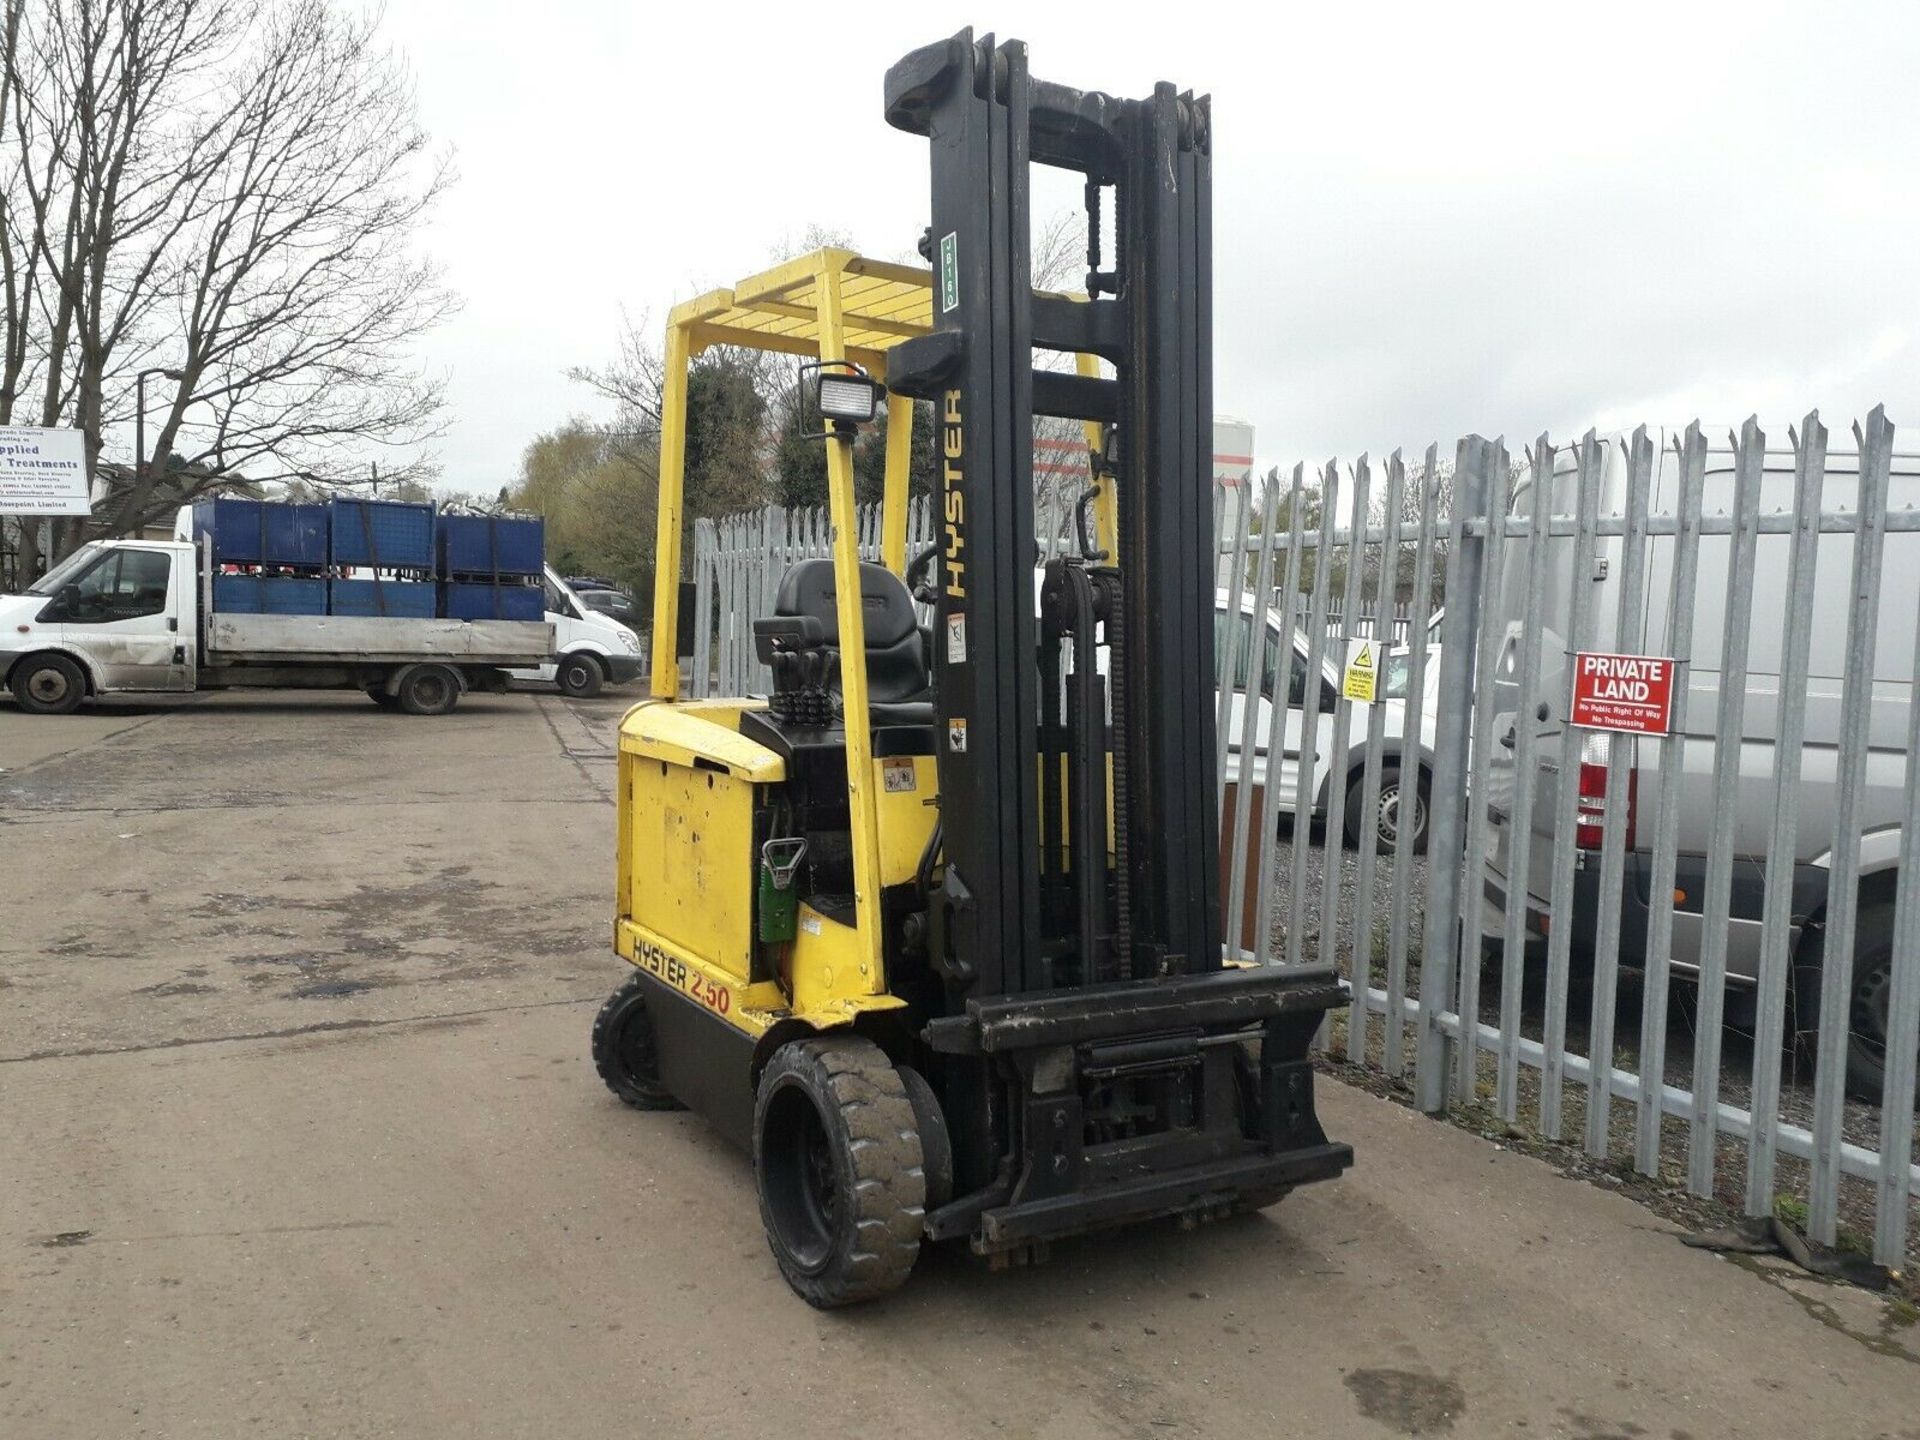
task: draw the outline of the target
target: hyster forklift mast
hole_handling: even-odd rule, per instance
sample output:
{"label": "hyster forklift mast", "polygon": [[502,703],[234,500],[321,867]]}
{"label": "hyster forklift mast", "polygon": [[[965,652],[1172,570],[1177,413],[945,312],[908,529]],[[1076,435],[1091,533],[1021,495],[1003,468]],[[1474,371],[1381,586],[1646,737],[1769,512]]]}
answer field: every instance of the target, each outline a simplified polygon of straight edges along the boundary
{"label": "hyster forklift mast", "polygon": [[[1221,964],[1214,792],[1209,101],[1161,84],[1149,100],[1123,101],[1030,78],[1024,44],[995,47],[966,33],[903,58],[886,77],[887,120],[931,141],[934,334],[896,346],[889,363],[889,388],[937,403],[943,458],[936,640],[950,965],[998,995],[1053,988],[1061,955],[1076,956],[1080,982],[1218,970]],[[1049,573],[1039,622],[1032,601],[1035,536],[1031,458],[1036,414],[1095,420],[1111,426],[1103,477],[1118,488],[1119,570],[1069,565]],[[1040,787],[1054,788],[1061,746],[1081,763],[1069,771],[1070,834],[1103,832],[1107,738],[1094,667],[1068,693],[1068,725],[1036,728],[1051,682],[1033,659],[1068,634],[1092,651],[1094,617],[1112,640],[1114,838],[1119,864],[1111,899],[1092,866],[1078,865],[1079,906],[1060,917],[1045,902],[1059,828],[1043,831]],[[1034,295],[1029,277],[1030,164],[1059,166],[1085,176],[1089,246],[1088,301]],[[1115,366],[1117,380],[1035,370],[1035,349],[1095,355]],[[1105,195],[1113,195],[1114,269],[1099,269]]]}
{"label": "hyster forklift mast", "polygon": [[[935,402],[943,457],[934,644],[945,875],[929,916],[934,965],[967,994],[1009,998],[1069,986],[1205,975],[1222,970],[1214,774],[1209,101],[1161,83],[1147,100],[1118,100],[1032,78],[1023,44],[995,45],[966,33],[909,54],[886,77],[887,120],[931,142],[932,222],[925,245],[934,270],[933,334],[899,344],[889,357],[889,388]],[[1032,450],[1036,414],[1096,420],[1109,428],[1096,466],[1119,515],[1118,552],[1049,563],[1036,616]],[[1085,179],[1089,265],[1085,301],[1033,294],[1029,273],[1031,164],[1075,170]],[[962,1174],[990,1164],[994,1116],[952,1116]],[[1114,367],[1115,379],[1035,368],[1036,349],[1098,356]],[[1108,214],[1114,231],[1112,269],[1100,264]],[[1073,671],[1059,683],[1061,642],[1071,645]],[[1081,840],[1110,832],[1111,850]],[[1103,637],[1107,674],[1093,662]]]}
{"label": "hyster forklift mast", "polygon": [[[1032,1257],[1055,1239],[1125,1222],[1258,1208],[1350,1165],[1352,1150],[1327,1139],[1314,1114],[1311,1035],[1345,995],[1330,966],[1272,967],[1223,957],[1217,883],[1210,454],[1209,103],[1166,86],[1130,101],[1031,79],[1023,46],[961,35],[906,56],[886,77],[887,119],[931,144],[930,272],[824,249],[677,306],[669,323],[662,429],[654,694],[621,722],[617,950],[637,971],[595,1020],[593,1056],[614,1093],[642,1110],[690,1103],[753,1150],[763,1221],[781,1273],[816,1306],[870,1299],[904,1281],[922,1242],[960,1241],[994,1258]],[[803,357],[824,420],[834,557],[795,563],[754,632],[770,695],[682,702],[673,651],[689,358],[712,345],[744,345]],[[1085,297],[1035,294],[1029,273],[1029,170],[1038,162],[1084,177],[1090,243]],[[1086,422],[1093,460],[1077,555],[1036,553],[1032,456],[1036,415]],[[878,414],[881,377],[889,394],[884,565],[861,560],[856,532],[853,437]],[[914,400],[932,402],[939,436],[938,541],[909,561],[904,548],[909,434]],[[1036,350],[1075,356],[1073,371],[1035,366]]]}

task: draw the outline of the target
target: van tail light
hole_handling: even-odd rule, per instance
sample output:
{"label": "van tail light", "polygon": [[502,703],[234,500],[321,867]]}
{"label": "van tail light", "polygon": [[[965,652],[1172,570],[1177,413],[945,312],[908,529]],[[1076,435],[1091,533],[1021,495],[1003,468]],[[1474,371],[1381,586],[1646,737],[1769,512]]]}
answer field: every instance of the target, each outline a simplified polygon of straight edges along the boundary
{"label": "van tail light", "polygon": [[[1605,823],[1613,797],[1609,796],[1609,758],[1611,735],[1589,735],[1584,740],[1578,774],[1575,843],[1579,850],[1598,851],[1602,847]],[[1625,849],[1634,850],[1636,841],[1637,769],[1631,766],[1626,770],[1624,793],[1618,800],[1625,806]]]}

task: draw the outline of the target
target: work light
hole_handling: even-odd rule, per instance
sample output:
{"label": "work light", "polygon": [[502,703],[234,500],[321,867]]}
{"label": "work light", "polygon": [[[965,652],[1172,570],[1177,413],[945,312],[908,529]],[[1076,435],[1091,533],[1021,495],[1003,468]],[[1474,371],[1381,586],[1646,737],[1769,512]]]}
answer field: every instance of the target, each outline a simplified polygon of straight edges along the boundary
{"label": "work light", "polygon": [[879,384],[861,372],[830,371],[822,370],[814,385],[814,403],[820,407],[820,419],[851,424],[872,424],[879,405]]}

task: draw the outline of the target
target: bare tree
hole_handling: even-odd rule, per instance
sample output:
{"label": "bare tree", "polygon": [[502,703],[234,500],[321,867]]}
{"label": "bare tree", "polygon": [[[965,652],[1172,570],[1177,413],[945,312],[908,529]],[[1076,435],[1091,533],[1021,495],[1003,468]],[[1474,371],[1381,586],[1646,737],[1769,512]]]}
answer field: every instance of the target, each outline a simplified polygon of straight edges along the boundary
{"label": "bare tree", "polygon": [[[367,450],[408,450],[437,433],[442,388],[408,359],[409,342],[448,314],[453,302],[433,268],[412,253],[419,222],[452,178],[448,161],[429,156],[405,70],[377,41],[373,19],[314,0],[33,0],[8,0],[4,106],[13,160],[0,184],[7,196],[0,281],[30,270],[8,295],[6,359],[40,394],[38,423],[82,429],[92,463],[132,413],[135,374],[163,367],[167,383],[150,392],[152,445],[94,522],[105,533],[127,533],[228,476],[348,483],[366,473]],[[420,459],[387,456],[388,477],[419,476]],[[61,548],[78,542],[80,525],[62,527]]]}

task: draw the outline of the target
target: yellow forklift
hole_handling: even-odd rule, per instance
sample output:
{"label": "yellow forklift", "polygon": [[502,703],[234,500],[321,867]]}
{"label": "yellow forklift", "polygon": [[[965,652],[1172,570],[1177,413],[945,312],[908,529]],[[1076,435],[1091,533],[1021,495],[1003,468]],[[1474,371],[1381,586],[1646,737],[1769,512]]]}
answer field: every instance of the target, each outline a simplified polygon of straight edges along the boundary
{"label": "yellow forklift", "polygon": [[[641,1110],[690,1106],[752,1152],[764,1226],[778,1266],[797,1294],[823,1308],[877,1297],[904,1282],[923,1243],[960,1242],[1001,1263],[1039,1258],[1053,1239],[1158,1216],[1196,1220],[1263,1206],[1352,1162],[1315,1119],[1309,1040],[1344,993],[1331,968],[1248,965],[1222,956],[1215,794],[1211,444],[1210,102],[1164,84],[1139,101],[1071,89],[1029,76],[1025,45],[962,33],[899,60],[885,78],[888,122],[931,143],[932,213],[921,270],[825,249],[675,308],[667,332],[651,697],[625,716],[619,739],[617,953],[636,968],[595,1019],[592,1056],[613,1093]],[[772,678],[768,696],[683,701],[676,655],[688,360],[715,344],[801,356],[824,420],[833,556],[793,565],[753,635]],[[1038,559],[1031,460],[1034,416],[1065,416],[1089,427],[1094,479],[1081,504],[1077,555]],[[1030,165],[1059,166],[1084,176],[1089,255],[1085,296],[1036,294],[1029,283]],[[915,400],[932,401],[938,432],[937,542],[905,554],[909,449]],[[884,407],[888,421],[881,563],[862,562],[856,524],[852,443]],[[1036,348],[1078,357],[1072,371],[1034,367]]]}

